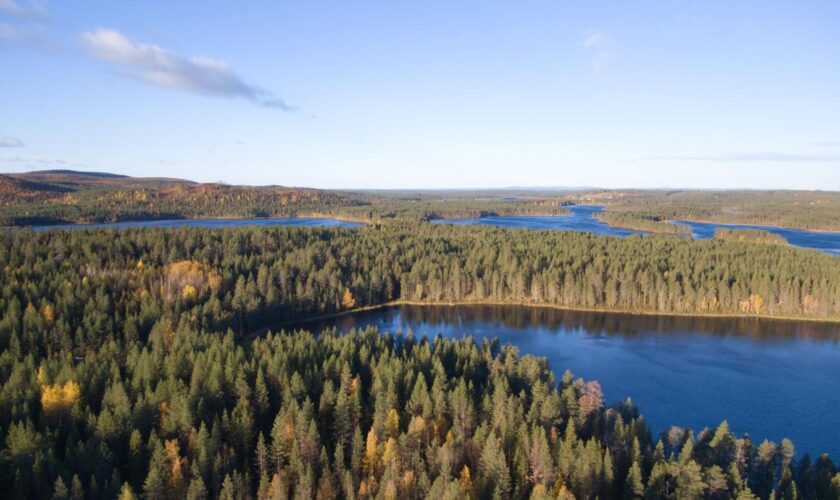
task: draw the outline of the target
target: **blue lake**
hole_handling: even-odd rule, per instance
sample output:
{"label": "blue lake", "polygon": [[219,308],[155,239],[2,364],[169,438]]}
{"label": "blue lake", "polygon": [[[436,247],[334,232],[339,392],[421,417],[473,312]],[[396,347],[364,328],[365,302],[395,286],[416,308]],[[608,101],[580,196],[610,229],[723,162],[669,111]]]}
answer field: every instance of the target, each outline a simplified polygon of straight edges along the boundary
{"label": "blue lake", "polygon": [[674,425],[696,429],[714,428],[726,418],[736,434],[748,433],[757,444],[765,438],[779,443],[785,436],[794,442],[799,456],[808,451],[813,457],[825,451],[840,459],[840,394],[837,384],[840,379],[840,325],[836,324],[743,318],[673,317],[584,312],[520,306],[400,306],[289,325],[314,331],[334,327],[343,332],[375,325],[380,331],[457,338],[470,334],[477,339],[494,338],[519,348],[520,353],[546,356],[559,380],[566,368],[584,379],[600,381],[609,403],[630,397],[638,405],[656,434]]}
{"label": "blue lake", "polygon": [[35,226],[31,229],[38,231],[73,229],[119,228],[141,227],[154,228],[172,228],[185,227],[208,228],[228,228],[248,226],[278,226],[319,227],[361,227],[362,223],[349,222],[326,218],[227,218],[223,219],[173,219],[163,220],[129,221],[110,223],[70,224]]}
{"label": "blue lake", "polygon": [[754,229],[765,230],[783,237],[793,246],[820,250],[832,254],[840,255],[840,233],[808,231],[770,226],[739,225],[706,223],[683,221],[677,221],[692,227],[693,237],[697,239],[708,239],[713,238],[717,228],[736,229]]}
{"label": "blue lake", "polygon": [[[613,228],[592,216],[604,210],[604,206],[570,206],[569,215],[555,216],[491,216],[479,218],[451,219],[436,219],[431,223],[446,223],[459,225],[476,224],[489,225],[506,228],[517,228],[539,230],[569,230],[615,236],[627,236],[633,234],[645,234],[641,231]],[[793,246],[820,250],[829,253],[840,255],[840,233],[819,232],[768,226],[740,225],[677,221],[691,227],[695,239],[708,239],[714,237],[716,228],[743,229],[763,229],[782,236]]]}

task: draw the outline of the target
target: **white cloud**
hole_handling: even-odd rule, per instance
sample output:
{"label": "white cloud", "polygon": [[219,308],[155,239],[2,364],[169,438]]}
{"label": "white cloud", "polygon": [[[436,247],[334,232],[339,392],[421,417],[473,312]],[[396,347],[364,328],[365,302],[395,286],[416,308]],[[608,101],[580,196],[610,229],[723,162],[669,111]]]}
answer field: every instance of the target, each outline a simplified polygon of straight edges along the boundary
{"label": "white cloud", "polygon": [[294,110],[281,99],[274,96],[268,91],[243,81],[225,62],[210,57],[202,56],[187,58],[157,46],[135,42],[116,30],[108,29],[98,29],[81,35],[82,41],[93,57],[114,64],[119,75],[155,86],[211,96],[244,98],[262,106],[289,111]]}
{"label": "white cloud", "polygon": [[586,34],[581,41],[581,45],[593,52],[592,66],[596,71],[600,71],[606,68],[615,59],[614,42],[610,36],[603,32],[596,30]]}
{"label": "white cloud", "polygon": [[0,0],[0,10],[11,16],[27,21],[43,22],[49,19],[49,14],[46,8],[40,2],[34,1],[23,3],[13,0]]}
{"label": "white cloud", "polygon": [[17,25],[5,23],[0,23],[0,48],[7,47],[18,47],[35,49],[45,53],[55,53],[59,51],[58,45],[52,38],[48,30],[45,29],[43,25],[32,23],[21,23]]}
{"label": "white cloud", "polygon": [[7,22],[0,22],[0,48],[25,48],[38,50],[44,53],[53,54],[60,51],[59,45],[53,37],[49,26],[50,14],[41,2],[35,1],[23,2],[19,0],[0,0],[0,13],[6,14],[8,18]]}
{"label": "white cloud", "polygon": [[23,143],[19,138],[8,136],[0,136],[0,147],[5,148],[18,148],[25,147]]}

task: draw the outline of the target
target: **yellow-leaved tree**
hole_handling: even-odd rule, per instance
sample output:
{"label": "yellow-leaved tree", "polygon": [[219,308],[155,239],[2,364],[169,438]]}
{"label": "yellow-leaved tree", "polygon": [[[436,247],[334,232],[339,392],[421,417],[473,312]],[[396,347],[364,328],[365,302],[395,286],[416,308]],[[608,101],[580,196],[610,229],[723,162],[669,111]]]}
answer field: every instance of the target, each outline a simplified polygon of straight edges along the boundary
{"label": "yellow-leaved tree", "polygon": [[473,498],[473,494],[474,490],[469,467],[465,464],[461,471],[459,479],[459,488],[461,492],[464,496],[464,498]]}
{"label": "yellow-leaved tree", "polygon": [[395,437],[399,436],[400,430],[400,424],[399,415],[396,409],[393,408],[389,410],[386,419],[385,426],[385,435],[388,437]]}
{"label": "yellow-leaved tree", "polygon": [[183,287],[181,294],[183,300],[191,300],[195,298],[197,294],[196,288],[192,284],[188,284]]}
{"label": "yellow-leaved tree", "polygon": [[80,399],[80,388],[79,384],[73,381],[66,381],[63,385],[59,384],[43,386],[41,398],[42,407],[45,413],[50,416],[61,416],[67,414],[70,410]]}
{"label": "yellow-leaved tree", "polygon": [[341,302],[342,306],[347,309],[351,309],[351,308],[355,307],[356,303],[355,299],[350,289],[345,289]]}

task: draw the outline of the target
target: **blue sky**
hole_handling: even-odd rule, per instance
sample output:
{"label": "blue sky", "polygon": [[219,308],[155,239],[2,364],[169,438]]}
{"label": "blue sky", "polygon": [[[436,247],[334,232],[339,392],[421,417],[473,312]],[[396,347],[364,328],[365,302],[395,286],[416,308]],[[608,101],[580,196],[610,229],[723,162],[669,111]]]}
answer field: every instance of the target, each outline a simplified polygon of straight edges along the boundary
{"label": "blue sky", "polygon": [[840,189],[840,1],[820,1],[497,1],[349,2],[343,1],[145,2],[0,0],[0,172],[66,168],[246,184],[273,184],[330,188],[409,188],[551,186]]}

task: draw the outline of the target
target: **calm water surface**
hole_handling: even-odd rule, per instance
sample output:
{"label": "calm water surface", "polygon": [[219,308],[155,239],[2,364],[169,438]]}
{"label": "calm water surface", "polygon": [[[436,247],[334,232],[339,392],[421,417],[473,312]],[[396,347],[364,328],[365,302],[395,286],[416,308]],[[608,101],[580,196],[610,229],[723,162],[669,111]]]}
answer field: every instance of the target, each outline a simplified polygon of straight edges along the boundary
{"label": "calm water surface", "polygon": [[632,397],[656,433],[673,425],[699,429],[716,426],[726,418],[737,434],[748,433],[754,441],[792,439],[800,456],[807,451],[813,456],[825,451],[840,459],[840,324],[752,319],[691,318],[578,312],[519,306],[402,306],[293,325],[315,331],[334,326],[341,332],[373,325],[384,331],[456,338],[472,334],[476,339],[495,338],[518,347],[521,353],[547,357],[558,379],[567,368],[582,378],[599,380],[610,403]]}
{"label": "calm water surface", "polygon": [[361,227],[362,223],[348,222],[326,218],[231,218],[229,219],[181,219],[138,221],[128,221],[113,223],[70,224],[37,226],[31,228],[36,231],[94,228],[122,228],[137,227],[160,228],[194,227],[203,228],[227,228],[249,226],[274,226],[325,227]]}
{"label": "calm water surface", "polygon": [[[557,216],[493,216],[469,219],[441,219],[431,221],[435,223],[447,223],[460,225],[475,224],[490,225],[507,228],[518,228],[540,230],[570,230],[616,236],[626,236],[632,234],[645,234],[640,231],[614,228],[594,218],[593,215],[604,210],[604,206],[571,206],[569,215]],[[793,246],[815,249],[834,254],[840,255],[840,233],[818,232],[769,226],[739,225],[677,221],[691,227],[694,239],[708,239],[714,237],[716,228],[743,229],[763,229],[782,236]]]}
{"label": "calm water surface", "polygon": [[704,223],[697,222],[679,221],[692,227],[694,239],[706,239],[713,238],[717,228],[738,229],[754,229],[765,230],[783,237],[793,246],[815,249],[840,256],[840,233],[828,232],[819,232],[767,226],[739,225]]}
{"label": "calm water surface", "polygon": [[444,223],[460,225],[468,225],[472,224],[489,225],[506,228],[518,228],[540,230],[567,230],[617,236],[625,236],[633,234],[645,234],[640,231],[614,228],[593,217],[593,215],[604,210],[604,206],[592,206],[581,205],[566,207],[570,210],[568,215],[552,216],[490,216],[478,218],[448,219],[436,219],[430,222],[435,223]]}
{"label": "calm water surface", "polygon": [[[506,228],[519,228],[539,230],[568,230],[623,237],[633,234],[645,234],[640,231],[614,228],[594,218],[593,215],[604,210],[604,206],[571,206],[569,215],[559,216],[493,216],[480,218],[433,220],[432,223],[446,223],[460,225],[476,224],[489,225]],[[182,219],[143,221],[128,221],[113,223],[69,224],[38,226],[33,227],[34,231],[97,228],[157,227],[164,228],[182,227],[225,228],[247,226],[271,226],[275,225],[307,227],[359,227],[363,224],[327,218],[237,218],[233,219]],[[790,244],[799,247],[816,249],[829,253],[840,255],[840,233],[817,232],[775,227],[719,224],[679,221],[692,227],[694,239],[712,239],[716,228],[764,229],[785,237]]]}

